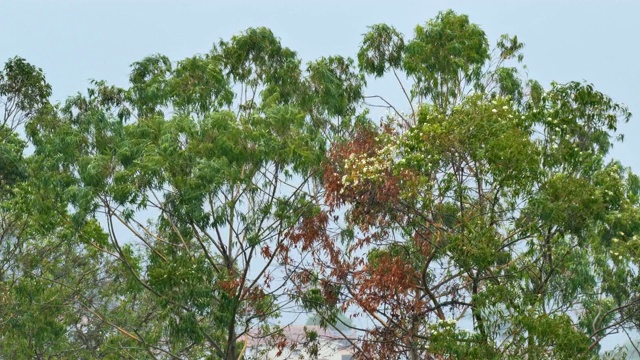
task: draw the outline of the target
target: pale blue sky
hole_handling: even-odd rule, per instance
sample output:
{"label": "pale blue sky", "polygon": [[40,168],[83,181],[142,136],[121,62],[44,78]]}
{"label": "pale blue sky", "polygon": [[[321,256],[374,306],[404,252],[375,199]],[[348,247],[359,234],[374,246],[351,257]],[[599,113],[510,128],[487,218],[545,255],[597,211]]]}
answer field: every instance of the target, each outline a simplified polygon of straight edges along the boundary
{"label": "pale blue sky", "polygon": [[126,84],[131,63],[151,54],[162,53],[174,60],[209,51],[212,44],[221,38],[226,39],[249,27],[266,26],[272,29],[285,45],[298,52],[305,61],[332,54],[354,56],[367,25],[384,22],[395,26],[403,33],[410,36],[415,25],[434,17],[439,11],[451,8],[460,13],[467,13],[473,22],[480,24],[493,43],[503,33],[517,35],[525,44],[525,61],[529,69],[529,76],[547,85],[551,81],[587,80],[616,100],[624,103],[639,117],[620,129],[626,134],[626,142],[615,147],[612,155],[640,172],[640,124],[640,0],[567,1],[540,0],[536,1],[442,1],[430,0],[414,1],[336,0],[314,1],[293,0],[285,1],[168,1],[164,0],[128,1],[69,0],[17,1],[0,0],[0,62],[17,55],[42,68],[53,87],[56,101],[87,88],[89,79],[105,80],[119,85]]}
{"label": "pale blue sky", "polygon": [[[629,0],[573,1],[540,0],[536,1],[442,1],[430,0],[414,1],[336,0],[314,1],[291,0],[285,1],[170,1],[162,0],[130,1],[68,0],[14,1],[0,0],[0,62],[18,54],[43,69],[54,88],[54,99],[59,100],[87,88],[89,79],[98,79],[122,85],[126,83],[130,64],[150,54],[161,53],[175,60],[208,51],[213,43],[253,26],[267,26],[306,61],[325,55],[337,54],[353,56],[368,25],[383,22],[394,25],[406,35],[411,35],[414,26],[435,16],[438,11],[450,8],[469,15],[472,21],[481,25],[493,42],[502,33],[515,34],[526,44],[525,61],[529,68],[529,76],[547,84],[551,81],[587,80],[616,100],[627,104],[633,113],[640,115],[640,1]],[[639,121],[633,120],[622,128],[627,140],[614,149],[613,155],[640,172],[640,157],[635,156],[640,134]]]}

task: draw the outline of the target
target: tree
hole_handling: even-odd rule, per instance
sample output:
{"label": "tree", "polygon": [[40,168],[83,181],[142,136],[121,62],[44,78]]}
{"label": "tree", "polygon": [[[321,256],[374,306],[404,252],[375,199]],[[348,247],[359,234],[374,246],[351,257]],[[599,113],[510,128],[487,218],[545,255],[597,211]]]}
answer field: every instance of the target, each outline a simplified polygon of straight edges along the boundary
{"label": "tree", "polygon": [[133,64],[129,88],[121,89],[97,81],[87,94],[70,98],[65,105],[28,123],[28,134],[36,149],[34,154],[44,172],[57,173],[77,228],[96,221],[103,221],[110,241],[93,244],[127,270],[116,277],[127,284],[120,294],[125,305],[141,296],[151,302],[145,309],[155,326],[142,329],[123,318],[103,318],[153,355],[175,358],[241,359],[249,336],[267,336],[278,331],[266,324],[288,307],[287,280],[277,268],[291,261],[287,256],[286,234],[302,215],[313,210],[328,134],[336,131],[352,117],[360,79],[351,62],[335,56],[310,63],[305,75],[300,66],[300,60],[266,28],[248,29],[228,42],[220,41],[209,54],[187,58],[175,64],[162,55],[151,56]]}
{"label": "tree", "polygon": [[68,357],[70,353],[83,358],[124,358],[127,354],[120,346],[123,339],[113,340],[114,329],[102,320],[96,320],[95,314],[117,311],[117,286],[111,282],[119,270],[100,252],[88,245],[87,238],[100,242],[107,239],[96,221],[85,222],[82,227],[71,226],[71,219],[64,200],[64,188],[52,185],[61,178],[55,173],[45,173],[37,157],[25,156],[26,141],[21,136],[25,124],[52,111],[49,101],[51,90],[42,71],[21,58],[14,58],[7,61],[0,75],[0,103],[4,109],[0,129],[0,284],[0,357],[16,359],[38,359]]}
{"label": "tree", "polygon": [[331,321],[338,309],[367,319],[359,337],[352,340],[360,358],[459,358],[568,359],[597,357],[601,338],[630,326],[637,315],[639,297],[636,289],[638,232],[640,228],[639,178],[616,160],[606,161],[619,123],[630,120],[629,111],[586,83],[551,84],[549,89],[522,77],[522,45],[516,37],[502,36],[492,51],[484,32],[466,17],[447,10],[415,30],[414,39],[406,40],[390,25],[374,25],[365,36],[358,57],[360,69],[371,77],[394,76],[408,102],[408,114],[378,95],[365,98],[382,100],[391,112],[385,120],[358,126],[355,136],[335,141],[324,169],[325,206],[298,224],[293,241],[301,237],[314,247],[312,258],[292,271],[307,304]]}
{"label": "tree", "polygon": [[[300,59],[266,28],[254,28],[216,44],[209,53],[174,62],[160,54],[133,63],[128,86],[121,88],[96,80],[87,91],[56,105],[49,104],[50,89],[41,70],[16,57],[0,73],[0,96],[4,109],[0,148],[0,358],[243,359],[250,338],[261,337],[281,350],[288,345],[275,321],[289,311],[312,311],[314,323],[333,328],[350,342],[358,358],[413,359],[480,358],[495,359],[596,358],[602,338],[640,323],[638,277],[640,222],[640,178],[607,155],[616,138],[618,124],[631,118],[627,109],[586,83],[552,84],[547,88],[525,77],[521,44],[516,37],[502,36],[492,49],[482,29],[466,17],[447,10],[417,29],[410,40],[389,25],[375,24],[365,35],[356,61],[339,56],[322,57],[302,67]],[[366,83],[384,76],[397,81],[403,106],[380,95],[366,95]],[[380,105],[389,111],[381,121],[371,120]]]}

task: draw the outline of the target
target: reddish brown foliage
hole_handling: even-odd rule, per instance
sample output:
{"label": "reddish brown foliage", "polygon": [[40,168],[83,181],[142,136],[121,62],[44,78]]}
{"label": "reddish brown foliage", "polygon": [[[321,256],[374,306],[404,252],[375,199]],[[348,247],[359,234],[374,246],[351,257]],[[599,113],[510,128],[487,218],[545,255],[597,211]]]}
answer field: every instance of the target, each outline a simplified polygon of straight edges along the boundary
{"label": "reddish brown foliage", "polygon": [[[394,241],[392,229],[409,221],[416,215],[409,212],[401,197],[403,188],[415,181],[415,175],[408,170],[396,172],[392,166],[375,168],[381,176],[342,183],[345,176],[353,176],[346,167],[347,162],[356,159],[377,158],[383,145],[377,140],[379,134],[372,130],[361,128],[350,140],[333,147],[324,166],[324,181],[325,198],[328,209],[303,218],[296,227],[287,234],[289,250],[296,248],[305,255],[310,254],[312,259],[307,269],[293,268],[291,279],[299,291],[305,291],[312,283],[320,289],[326,304],[340,306],[343,310],[353,306],[374,319],[377,325],[366,332],[360,355],[376,354],[375,358],[395,358],[413,343],[417,334],[418,319],[424,319],[435,311],[430,298],[424,293],[422,269],[408,262],[406,258],[388,253],[379,256],[370,265],[362,254],[374,247],[385,247]],[[415,232],[409,242],[416,244],[411,250],[426,258],[434,252],[436,238],[427,225]],[[344,223],[354,229],[354,238],[347,247],[330,231],[331,219],[338,223],[338,214],[345,210]],[[390,128],[382,128],[386,132],[392,132]],[[344,285],[340,294],[338,285]]]}
{"label": "reddish brown foliage", "polygon": [[325,196],[328,205],[333,209],[344,204],[345,200],[341,194],[341,190],[345,187],[341,180],[344,174],[343,167],[346,159],[353,154],[356,155],[367,155],[371,157],[375,156],[380,147],[377,143],[376,139],[377,133],[367,129],[361,128],[357,130],[353,139],[347,142],[335,145],[331,150],[329,155],[329,159],[324,165],[324,177],[323,182],[326,192]]}
{"label": "reddish brown foliage", "polygon": [[[401,210],[403,206],[400,198],[401,188],[414,180],[415,175],[405,169],[397,175],[392,168],[383,169],[378,180],[362,179],[356,184],[344,184],[342,179],[345,174],[345,165],[350,156],[358,159],[367,158],[376,158],[382,146],[376,138],[378,133],[363,128],[358,130],[352,140],[334,146],[324,167],[324,174],[323,183],[326,190],[325,199],[331,211],[345,204],[351,205],[348,215],[350,222],[356,224],[366,233],[370,227],[383,228],[391,222],[402,222],[405,216]],[[391,128],[385,128],[384,132],[392,132]]]}
{"label": "reddish brown foliage", "polygon": [[377,259],[375,265],[371,265],[366,266],[364,271],[358,277],[362,279],[360,283],[360,287],[365,294],[369,294],[368,298],[373,302],[387,297],[405,295],[410,291],[415,289],[419,276],[409,263],[408,265],[403,259],[389,255],[384,255]]}
{"label": "reddish brown foliage", "polygon": [[240,287],[240,279],[234,278],[236,279],[232,279],[222,280],[218,282],[218,285],[223,291],[232,296],[235,296],[239,287]]}
{"label": "reddish brown foliage", "polygon": [[298,226],[291,231],[288,236],[294,246],[301,246],[301,251],[307,251],[312,248],[315,242],[324,240],[327,236],[326,231],[328,220],[328,216],[326,212],[319,212],[318,214],[303,218]]}

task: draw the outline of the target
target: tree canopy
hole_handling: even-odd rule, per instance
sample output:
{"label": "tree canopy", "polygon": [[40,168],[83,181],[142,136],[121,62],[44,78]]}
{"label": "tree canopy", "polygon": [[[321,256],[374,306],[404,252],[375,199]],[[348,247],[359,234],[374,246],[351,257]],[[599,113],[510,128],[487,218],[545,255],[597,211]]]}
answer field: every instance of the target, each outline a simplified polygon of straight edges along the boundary
{"label": "tree canopy", "polygon": [[[215,44],[208,53],[176,61],[157,53],[132,64],[128,86],[119,87],[95,80],[88,89],[59,104],[50,103],[51,89],[41,70],[20,58],[9,59],[0,73],[0,104],[5,109],[0,132],[0,358],[25,359],[81,358],[92,359],[247,359],[260,357],[249,345],[258,337],[279,349],[297,346],[284,339],[282,328],[293,313],[308,312],[313,323],[338,331],[359,359],[562,359],[623,358],[625,350],[600,352],[604,337],[637,330],[640,320],[640,178],[608,154],[613,145],[624,138],[616,129],[632,117],[628,109],[585,82],[542,84],[526,76],[522,42],[505,34],[494,42],[466,16],[447,11],[417,27],[410,38],[385,23],[370,26],[354,59],[333,55],[305,63],[267,28],[253,28]],[[399,102],[368,91],[368,86],[382,77],[396,82]]]}

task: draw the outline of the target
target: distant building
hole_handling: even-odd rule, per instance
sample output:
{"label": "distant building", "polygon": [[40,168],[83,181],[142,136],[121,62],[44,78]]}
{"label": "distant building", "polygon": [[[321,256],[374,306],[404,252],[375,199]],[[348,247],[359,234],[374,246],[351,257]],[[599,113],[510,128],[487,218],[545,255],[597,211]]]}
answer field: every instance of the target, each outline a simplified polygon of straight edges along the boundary
{"label": "distant building", "polygon": [[[311,325],[303,326],[291,325],[283,328],[281,340],[286,340],[287,346],[280,351],[272,338],[249,337],[247,347],[246,360],[306,360],[310,359],[329,360],[351,360],[353,355],[353,350],[351,344],[338,333],[324,329],[319,326]],[[314,338],[317,333],[317,337],[313,340],[309,340]],[[311,355],[315,353],[316,357]]]}

